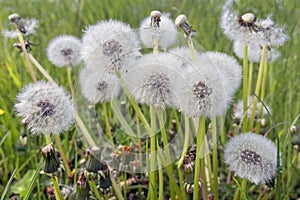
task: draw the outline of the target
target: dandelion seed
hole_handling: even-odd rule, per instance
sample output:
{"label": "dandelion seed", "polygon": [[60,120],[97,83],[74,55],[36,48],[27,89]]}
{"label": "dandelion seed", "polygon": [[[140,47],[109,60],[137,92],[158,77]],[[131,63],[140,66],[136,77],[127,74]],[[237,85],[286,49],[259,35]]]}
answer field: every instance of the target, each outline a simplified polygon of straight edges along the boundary
{"label": "dandelion seed", "polygon": [[47,82],[39,81],[41,82],[32,83],[24,87],[21,92],[17,96],[17,102],[14,106],[18,116],[22,117],[24,122],[28,124],[29,130],[34,134],[43,134],[50,133],[57,134],[62,132],[68,129],[72,124],[74,120],[74,112],[73,104],[69,96],[63,88],[57,86]]}
{"label": "dandelion seed", "polygon": [[[12,19],[10,19],[25,36],[36,33],[36,28],[38,24],[38,20],[34,19],[35,18],[25,19],[21,19],[20,17],[18,18],[19,15],[18,14],[14,14],[9,17]],[[18,31],[14,31],[4,30],[3,33],[4,37],[11,38],[17,38],[18,36]],[[17,16],[14,16],[15,15]]]}
{"label": "dandelion seed", "polygon": [[229,166],[229,170],[234,171],[237,176],[244,178],[256,184],[265,184],[271,181],[276,174],[277,170],[277,147],[272,141],[265,137],[260,135],[248,132],[234,137],[226,144],[224,152],[224,157],[225,163]]}
{"label": "dandelion seed", "polygon": [[119,85],[119,80],[116,75],[101,71],[97,71],[92,69],[87,68],[83,68],[80,72],[79,76],[79,80],[81,87],[81,91],[84,97],[91,103],[95,103],[99,102],[101,103],[112,100],[118,96],[121,90],[120,83]]}
{"label": "dandelion seed", "polygon": [[175,65],[177,65],[176,59],[173,54],[163,53],[156,54],[149,54],[145,55],[138,60],[133,68],[123,77],[125,85],[131,93],[137,102],[155,106],[156,107],[174,106],[177,102],[176,97],[174,93],[175,88],[173,83],[178,82],[184,82],[184,80],[180,73],[181,72],[176,71]]}
{"label": "dandelion seed", "polygon": [[81,57],[80,53],[81,43],[79,39],[71,35],[60,35],[51,40],[49,43],[46,51],[48,59],[52,62],[51,63],[58,67],[75,66],[81,62]]}
{"label": "dandelion seed", "polygon": [[119,70],[124,73],[124,66],[127,66],[130,59],[134,58],[138,55],[140,55],[139,50],[140,46],[138,38],[136,33],[131,29],[129,25],[115,20],[109,20],[107,21],[101,21],[94,25],[88,26],[84,32],[82,40],[82,47],[81,54],[86,67],[89,68],[99,69],[101,71],[105,70],[111,73]]}
{"label": "dandelion seed", "polygon": [[154,46],[154,37],[158,37],[158,44],[159,48],[167,48],[171,46],[176,40],[177,36],[177,33],[176,28],[172,20],[170,19],[169,14],[164,13],[160,16],[159,27],[157,24],[154,29],[153,27],[152,29],[151,24],[149,27],[149,22],[151,22],[153,17],[150,16],[146,18],[141,22],[139,32],[139,36],[142,42],[145,46],[149,48],[153,48]]}
{"label": "dandelion seed", "polygon": [[[242,120],[244,118],[243,105],[243,100],[239,100],[233,107],[234,114],[233,115],[233,119]],[[252,107],[254,99],[254,96],[249,96],[248,99],[247,114],[248,118],[250,118],[252,111]],[[260,107],[262,106],[261,102],[258,101],[255,113],[255,119],[258,119],[259,117]],[[262,117],[267,115],[268,113],[264,106],[263,108]],[[271,110],[268,105],[264,102],[265,105],[270,112],[271,112]]]}

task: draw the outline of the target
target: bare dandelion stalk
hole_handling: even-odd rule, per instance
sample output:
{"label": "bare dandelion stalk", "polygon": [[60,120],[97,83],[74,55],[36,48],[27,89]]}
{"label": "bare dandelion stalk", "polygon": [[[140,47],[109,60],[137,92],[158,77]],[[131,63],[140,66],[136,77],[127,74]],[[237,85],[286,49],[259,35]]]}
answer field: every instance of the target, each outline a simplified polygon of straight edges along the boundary
{"label": "bare dandelion stalk", "polygon": [[253,70],[253,62],[250,62],[249,66],[248,77],[248,98],[251,94],[252,86]]}
{"label": "bare dandelion stalk", "polygon": [[113,148],[115,146],[113,140],[111,129],[110,122],[109,124],[109,119],[107,109],[106,103],[104,103],[106,102],[102,103],[102,107],[104,115],[105,120],[106,130],[107,134],[112,145]]}
{"label": "bare dandelion stalk", "polygon": [[218,162],[217,141],[217,123],[216,118],[212,118],[212,144],[214,145],[212,150],[213,158],[213,187],[212,187],[214,194],[214,199],[217,200],[219,199],[218,192]]}
{"label": "bare dandelion stalk", "polygon": [[[256,84],[255,95],[258,96],[259,96],[260,91],[262,83],[263,73],[264,72],[265,60],[267,48],[267,47],[266,43],[263,47],[261,59],[260,63],[258,76]],[[250,130],[253,128],[255,115],[256,110],[256,106],[258,101],[257,97],[254,97],[252,111],[248,128],[248,130],[252,131]]]}
{"label": "bare dandelion stalk", "polygon": [[22,20],[18,14],[13,14],[9,16],[9,20],[15,25],[18,35],[18,38],[20,42],[22,51],[24,54],[28,69],[30,75],[33,81],[36,82],[37,80],[35,74],[35,73],[29,60],[28,52],[25,46],[24,38],[23,37],[22,32],[26,31],[24,27],[20,27],[21,20]]}
{"label": "bare dandelion stalk", "polygon": [[67,72],[67,77],[70,90],[72,98],[74,99],[75,95],[74,97],[74,88],[72,79],[72,75],[71,70],[72,68],[69,64],[66,68]]}

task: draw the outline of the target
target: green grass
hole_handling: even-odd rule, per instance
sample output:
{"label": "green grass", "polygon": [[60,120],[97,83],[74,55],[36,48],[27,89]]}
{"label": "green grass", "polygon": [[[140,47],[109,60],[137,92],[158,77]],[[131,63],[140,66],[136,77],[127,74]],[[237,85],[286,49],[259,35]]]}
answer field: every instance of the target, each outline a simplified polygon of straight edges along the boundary
{"label": "green grass", "polygon": [[[111,18],[120,20],[128,23],[134,28],[138,28],[141,20],[148,16],[151,10],[156,9],[170,13],[173,20],[181,13],[187,15],[189,22],[198,33],[196,39],[206,50],[223,52],[234,56],[232,49],[232,44],[224,35],[219,27],[219,21],[221,9],[224,2],[220,0],[159,0],[102,0],[98,1],[94,0],[60,1],[30,0],[26,1],[18,0],[11,0],[7,1],[0,1],[0,24],[1,30],[7,30],[15,28],[10,23],[7,16],[16,12],[24,18],[38,18],[39,24],[36,35],[31,35],[29,39],[37,46],[32,46],[32,53],[59,84],[68,88],[65,69],[53,67],[47,59],[45,50],[50,40],[54,37],[61,34],[72,34],[80,38],[85,27],[98,21]],[[271,14],[275,22],[286,25],[287,32],[290,38],[288,42],[280,48],[281,58],[269,65],[266,93],[266,102],[272,109],[272,114],[280,136],[282,163],[282,173],[280,185],[281,189],[281,199],[298,198],[296,189],[299,190],[300,174],[300,153],[293,146],[292,139],[298,134],[297,144],[300,145],[299,132],[293,134],[288,130],[300,112],[300,73],[299,66],[300,60],[299,56],[300,46],[300,2],[295,0],[269,1],[243,0],[235,4],[235,8],[241,13],[252,11],[259,18],[263,18]],[[5,189],[6,185],[10,183],[7,194],[12,192],[12,186],[19,181],[29,172],[38,168],[40,157],[38,151],[44,143],[41,137],[30,136],[29,131],[21,124],[21,120],[15,116],[14,106],[16,95],[24,85],[28,84],[31,80],[26,68],[26,64],[22,56],[13,46],[17,39],[6,39],[1,34],[0,61],[0,109],[5,111],[0,117],[0,140],[4,140],[0,145],[0,195]],[[234,182],[226,186],[225,179],[228,172],[222,159],[219,159],[219,168],[220,178],[219,191],[221,199],[232,199],[235,187]],[[70,159],[75,159],[73,144],[68,142],[74,131],[70,130],[66,135],[62,137],[63,147]],[[32,192],[32,198],[39,195],[37,191],[44,191],[47,178],[40,176],[39,180],[40,186],[35,185]],[[261,188],[252,185],[248,186],[249,193],[262,192]],[[29,135],[26,147],[20,143],[20,135]],[[227,131],[232,130],[229,111],[226,118]],[[254,64],[254,77],[256,78],[259,64]],[[236,99],[241,99],[242,93],[240,90],[237,94]],[[276,137],[273,129],[271,138],[275,141]],[[267,191],[272,198],[275,191]],[[299,119],[294,125],[300,127]],[[12,173],[15,178],[9,183]],[[77,69],[73,71],[75,81]],[[46,199],[45,195],[41,195],[39,199]],[[44,79],[38,72],[38,79]],[[171,186],[167,186],[163,189],[168,190]],[[122,139],[128,141],[128,137]],[[83,158],[79,154],[77,158]],[[252,88],[256,87],[254,82]],[[242,64],[242,60],[238,61]]]}

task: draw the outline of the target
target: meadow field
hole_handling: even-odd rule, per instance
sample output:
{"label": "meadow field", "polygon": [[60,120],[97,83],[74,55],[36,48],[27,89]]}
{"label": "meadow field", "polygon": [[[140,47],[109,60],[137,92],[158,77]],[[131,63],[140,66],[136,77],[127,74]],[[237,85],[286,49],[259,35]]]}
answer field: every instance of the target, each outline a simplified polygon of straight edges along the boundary
{"label": "meadow field", "polygon": [[[129,24],[132,29],[138,29],[142,20],[150,16],[151,10],[158,10],[163,13],[169,13],[169,18],[174,21],[178,15],[185,14],[189,23],[197,33],[193,38],[196,50],[223,52],[237,60],[242,69],[246,62],[236,56],[233,50],[233,42],[228,39],[220,27],[220,21],[222,8],[226,0],[78,0],[0,0],[0,38],[1,42],[0,51],[0,191],[1,199],[62,199],[98,199],[254,199],[300,199],[300,51],[300,1],[294,0],[236,0],[232,7],[240,15],[251,12],[259,19],[264,19],[270,16],[275,23],[283,27],[289,39],[277,49],[280,53],[280,58],[268,63],[268,69],[265,79],[263,101],[270,109],[264,117],[263,121],[258,121],[248,129],[234,119],[234,106],[245,94],[242,79],[239,87],[232,97],[232,102],[221,116],[203,118],[203,132],[212,143],[211,151],[203,157],[196,159],[191,168],[192,176],[199,178],[199,195],[194,195],[194,179],[187,184],[189,177],[187,169],[178,165],[184,144],[175,150],[165,144],[178,136],[183,137],[186,130],[184,118],[178,110],[167,107],[161,116],[159,111],[142,103],[138,104],[125,92],[116,102],[126,107],[133,120],[129,124],[130,128],[143,125],[147,128],[143,122],[143,115],[150,125],[149,132],[157,132],[157,136],[151,136],[140,139],[127,133],[133,130],[138,132],[139,129],[121,128],[122,121],[118,121],[114,103],[106,102],[90,104],[81,97],[79,71],[84,68],[85,61],[72,68],[70,80],[74,85],[73,101],[79,115],[83,120],[83,125],[77,124],[79,119],[61,134],[52,134],[50,139],[41,134],[33,134],[16,110],[17,96],[25,85],[34,82],[29,72],[25,54],[19,49],[14,47],[19,41],[18,37],[10,38],[3,33],[7,30],[16,30],[15,26],[7,17],[16,12],[22,19],[34,18],[38,21],[35,33],[22,36],[33,44],[29,53],[40,63],[58,85],[70,91],[69,72],[63,67],[57,67],[48,59],[46,50],[51,40],[60,35],[72,35],[81,40],[87,27],[103,20],[118,20]],[[244,132],[253,132],[265,136],[277,145],[280,159],[273,183],[256,184],[241,178],[230,171],[224,160],[224,149],[230,138]],[[44,166],[42,153],[44,146],[52,139],[65,174],[44,175],[39,173]],[[150,154],[150,150],[162,147],[171,151],[172,156],[177,157],[165,165],[158,152],[155,163],[153,156],[145,156],[145,168],[151,171],[131,169],[132,162],[126,164],[126,153],[137,152],[134,156],[139,157],[139,153]],[[113,147],[107,149],[104,158],[100,157],[95,177],[102,181],[99,186],[93,182],[94,175],[83,173],[92,162],[90,157],[101,152],[105,145],[112,143]],[[194,144],[199,144],[195,136],[199,133],[198,117],[189,119],[191,136],[188,148],[189,156],[196,151]],[[248,95],[254,95],[261,63],[253,63],[251,90]],[[30,60],[37,80],[48,81]],[[212,125],[215,120],[220,124],[217,129],[217,138],[211,139]],[[177,26],[179,45],[186,43],[182,32]],[[112,155],[119,159],[117,170],[114,163],[105,162]],[[141,48],[140,53],[145,54],[151,52],[151,48]],[[83,175],[88,193],[80,182]],[[82,126],[87,126],[88,133],[83,133]],[[163,114],[164,127],[160,125]],[[101,148],[90,148],[95,144]],[[167,152],[165,160],[170,161]],[[196,166],[201,163],[201,168]]]}

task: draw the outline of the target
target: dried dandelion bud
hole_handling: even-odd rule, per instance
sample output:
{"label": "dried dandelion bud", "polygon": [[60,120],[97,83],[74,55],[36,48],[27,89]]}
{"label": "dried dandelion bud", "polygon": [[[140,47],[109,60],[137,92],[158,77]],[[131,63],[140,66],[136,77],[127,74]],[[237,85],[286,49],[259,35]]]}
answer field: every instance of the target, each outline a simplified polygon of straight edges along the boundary
{"label": "dried dandelion bud", "polygon": [[42,148],[41,152],[44,158],[44,169],[39,173],[48,175],[50,177],[57,176],[57,177],[61,176],[64,171],[65,171],[62,163],[58,158],[55,151],[54,147],[55,146],[51,143]]}
{"label": "dried dandelion bud", "polygon": [[196,31],[192,29],[192,27],[188,24],[187,19],[185,15],[182,14],[178,16],[175,21],[175,25],[181,28],[188,37],[191,38],[196,34]]}
{"label": "dried dandelion bud", "polygon": [[293,125],[292,125],[290,129],[291,133],[296,133],[298,130],[297,126]]}

